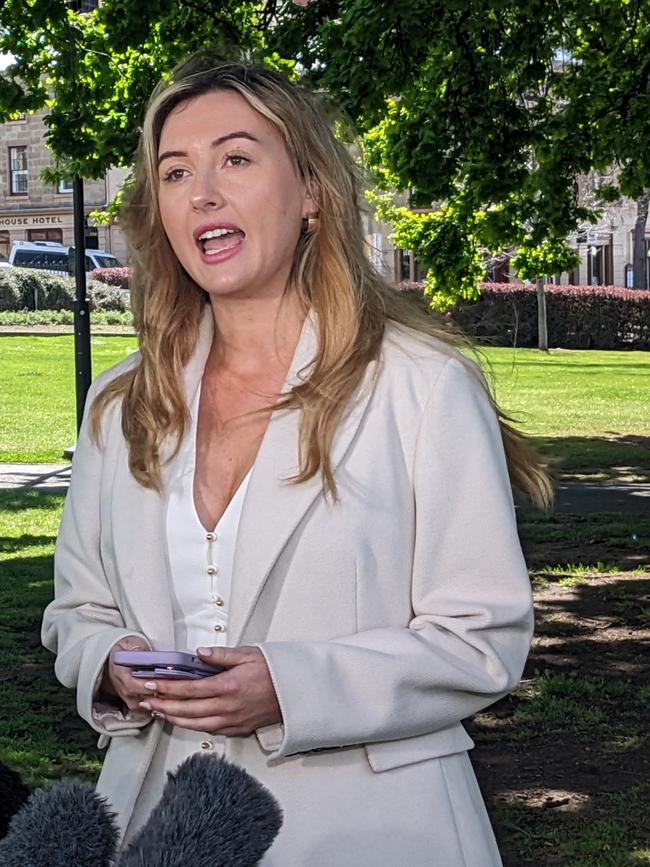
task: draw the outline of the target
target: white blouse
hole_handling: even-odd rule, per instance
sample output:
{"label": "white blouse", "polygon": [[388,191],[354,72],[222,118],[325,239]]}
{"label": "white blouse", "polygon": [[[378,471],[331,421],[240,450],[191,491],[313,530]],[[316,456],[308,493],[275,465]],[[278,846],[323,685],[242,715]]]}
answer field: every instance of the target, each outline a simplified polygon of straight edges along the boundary
{"label": "white blouse", "polygon": [[[246,475],[214,529],[208,532],[198,518],[193,495],[196,455],[196,435],[200,389],[190,409],[191,424],[183,445],[175,476],[170,481],[166,520],[167,552],[171,575],[171,597],[174,627],[174,649],[195,653],[197,646],[227,645],[228,616],[236,537],[245,495],[252,470]],[[172,770],[187,757],[200,750],[214,750],[222,754],[224,741],[221,737],[174,727],[168,742],[165,769]]]}

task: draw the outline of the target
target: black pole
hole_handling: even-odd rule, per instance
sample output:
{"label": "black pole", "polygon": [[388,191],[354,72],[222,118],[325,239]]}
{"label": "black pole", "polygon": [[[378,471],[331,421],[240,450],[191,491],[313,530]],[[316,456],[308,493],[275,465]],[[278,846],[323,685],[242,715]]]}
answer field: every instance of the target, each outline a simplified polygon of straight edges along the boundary
{"label": "black pole", "polygon": [[76,407],[77,433],[80,429],[87,395],[91,382],[91,361],[90,320],[86,284],[85,255],[85,226],[83,180],[76,175],[73,181],[73,197],[75,261],[75,281],[76,287],[74,307]]}

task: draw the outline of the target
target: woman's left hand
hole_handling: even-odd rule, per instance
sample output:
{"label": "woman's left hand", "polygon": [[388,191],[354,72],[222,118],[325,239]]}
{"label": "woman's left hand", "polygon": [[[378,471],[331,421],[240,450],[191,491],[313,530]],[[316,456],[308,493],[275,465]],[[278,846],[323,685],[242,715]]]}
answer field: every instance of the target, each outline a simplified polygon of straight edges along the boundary
{"label": "woman's left hand", "polygon": [[145,682],[145,687],[153,693],[139,706],[164,718],[172,724],[187,729],[231,736],[244,736],[263,726],[282,722],[282,715],[265,658],[259,648],[244,646],[235,648],[221,647],[200,648],[197,653],[204,662],[218,666],[225,666],[228,670],[200,680],[173,680],[159,679]]}

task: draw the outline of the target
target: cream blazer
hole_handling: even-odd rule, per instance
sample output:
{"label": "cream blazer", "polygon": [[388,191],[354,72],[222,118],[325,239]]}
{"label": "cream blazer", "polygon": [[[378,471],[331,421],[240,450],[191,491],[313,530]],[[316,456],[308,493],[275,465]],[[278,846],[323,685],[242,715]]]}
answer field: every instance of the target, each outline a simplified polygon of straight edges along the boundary
{"label": "cream blazer", "polygon": [[[330,453],[340,501],[325,498],[319,477],[298,485],[287,481],[298,469],[298,410],[273,412],[255,462],[238,531],[227,643],[259,645],[265,654],[283,715],[283,725],[267,727],[248,737],[228,738],[226,755],[263,781],[282,803],[285,827],[262,863],[271,867],[373,867],[393,864],[492,867],[501,863],[467,754],[473,743],[459,722],[512,690],[520,678],[532,632],[532,594],[520,548],[499,427],[478,377],[444,345],[401,327],[390,326],[378,360],[370,364],[338,430]],[[85,421],[79,437],[55,555],[55,598],[44,613],[43,644],[56,654],[56,674],[63,684],[77,690],[78,711],[109,746],[97,788],[111,799],[127,837],[143,822],[152,805],[138,797],[156,752],[162,722],[138,723],[115,707],[94,704],[93,694],[111,646],[125,635],[140,635],[153,649],[171,649],[173,633],[165,534],[165,496],[139,486],[129,471],[118,405],[105,412],[102,448],[91,443]],[[212,339],[212,318],[208,308],[202,320],[198,345],[183,375],[188,405],[196,393]],[[287,386],[302,377],[314,356],[317,338],[314,319],[307,317],[291,366]],[[96,379],[87,404],[107,380],[137,360],[137,354]]]}

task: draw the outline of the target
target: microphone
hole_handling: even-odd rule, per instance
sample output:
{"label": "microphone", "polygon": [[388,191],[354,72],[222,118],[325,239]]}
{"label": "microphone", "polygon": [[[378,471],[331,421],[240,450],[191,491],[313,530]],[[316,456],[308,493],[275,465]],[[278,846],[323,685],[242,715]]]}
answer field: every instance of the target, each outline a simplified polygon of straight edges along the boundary
{"label": "microphone", "polygon": [[117,867],[255,867],[275,838],[282,824],[282,812],[276,800],[264,786],[242,769],[218,757],[195,754],[183,762],[175,773],[170,773],[161,798],[145,825],[117,862]]}
{"label": "microphone", "polygon": [[109,867],[115,854],[118,840],[118,831],[114,816],[101,796],[97,795],[92,784],[76,782],[64,782],[49,790],[39,790],[32,794],[27,803],[12,819],[7,836],[0,843],[0,867],[74,867]]}
{"label": "microphone", "polygon": [[29,797],[30,791],[16,771],[0,762],[0,839],[4,837],[8,830],[10,821],[14,814],[25,804]]}

